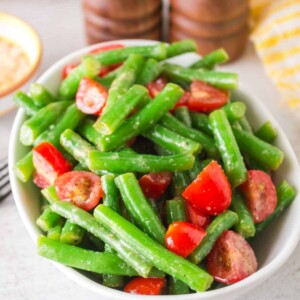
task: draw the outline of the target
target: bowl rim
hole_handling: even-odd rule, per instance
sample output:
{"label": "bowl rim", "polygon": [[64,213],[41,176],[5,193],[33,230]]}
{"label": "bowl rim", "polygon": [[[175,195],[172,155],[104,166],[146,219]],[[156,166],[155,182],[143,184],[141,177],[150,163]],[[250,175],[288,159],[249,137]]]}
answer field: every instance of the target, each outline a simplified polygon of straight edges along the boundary
{"label": "bowl rim", "polygon": [[[42,54],[43,50],[42,46],[41,39],[38,33],[33,27],[32,25],[25,21],[21,18],[14,15],[2,12],[0,12],[0,19],[2,19],[12,21],[20,26],[25,28],[26,30],[27,31],[31,33],[33,38],[35,41],[34,46],[36,47],[37,51],[37,55],[35,58],[34,62],[30,65],[30,69],[22,79],[21,79],[11,86],[7,88],[2,92],[0,92],[0,100],[1,102],[1,97],[7,96],[8,95],[25,84],[34,74],[37,70],[41,62]],[[2,114],[6,113],[11,110],[16,106],[14,106],[4,111],[1,111],[1,115]]]}
{"label": "bowl rim", "polygon": [[[270,262],[252,275],[237,283],[219,289],[207,291],[202,293],[189,294],[188,298],[192,300],[219,299],[226,296],[233,295],[237,292],[241,295],[251,290],[261,284],[285,263],[296,247],[300,238],[300,218],[298,218],[291,234],[286,237],[286,241],[281,250]],[[13,168],[15,161],[14,153],[16,145],[18,142],[18,131],[25,114],[22,109],[19,109],[16,116],[13,126],[9,146],[9,160],[10,178],[14,199],[19,213],[24,224],[32,239],[36,244],[36,239],[39,234],[35,224],[30,221],[23,208],[18,186],[22,184],[14,175]],[[150,45],[158,42],[157,41],[143,40],[115,40],[101,43],[82,48],[69,54],[58,61],[48,69],[38,78],[37,82],[42,83],[54,72],[62,68],[66,64],[79,58],[85,53],[100,46],[110,45],[116,43],[122,43],[127,46],[132,45]],[[123,299],[127,297],[127,294],[121,291],[106,287],[101,284],[94,281],[74,269],[55,262],[51,262],[63,273],[74,281],[99,294],[111,297],[111,299]],[[275,118],[260,100],[242,84],[239,84],[239,92],[247,98],[252,99],[256,107],[255,111],[262,111],[278,131],[278,136],[281,137],[283,145],[288,148],[288,156],[293,165],[292,169],[300,176],[300,169],[298,161],[290,142]],[[150,300],[164,300],[171,295],[162,295],[160,296],[146,296]],[[171,297],[177,300],[186,300],[187,295],[172,295]],[[141,300],[141,295],[128,294],[131,299]],[[300,206],[300,199],[296,199],[300,197],[299,192],[294,201]]]}

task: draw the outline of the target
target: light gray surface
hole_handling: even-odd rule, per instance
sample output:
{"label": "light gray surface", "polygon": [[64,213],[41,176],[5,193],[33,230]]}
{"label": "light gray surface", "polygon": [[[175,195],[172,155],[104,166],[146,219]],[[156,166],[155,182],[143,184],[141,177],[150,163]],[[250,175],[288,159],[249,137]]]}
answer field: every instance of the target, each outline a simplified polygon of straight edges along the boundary
{"label": "light gray surface", "polygon": [[[63,275],[48,261],[37,256],[34,244],[25,230],[18,215],[12,197],[8,197],[0,206],[0,299],[14,300],[23,299],[68,299],[79,300],[83,299],[96,300],[102,299],[100,296],[78,286]],[[23,18],[35,27],[41,36],[44,50],[41,66],[37,74],[40,74],[56,61],[65,55],[85,45],[82,23],[82,19],[79,0],[66,0],[62,1],[56,0],[0,0],[0,11],[8,12]],[[242,84],[263,100],[265,104],[278,120],[292,144],[299,161],[300,153],[299,129],[300,125],[299,119],[300,113],[293,111],[280,102],[276,89],[264,74],[263,69],[250,45],[241,59],[234,63],[227,65],[224,69],[239,73]],[[261,300],[282,299],[293,300],[300,299],[300,246],[298,246],[294,253],[283,268],[275,275],[249,294],[238,300]],[[0,149],[0,158],[6,157],[10,130],[14,116],[14,112],[0,118],[0,132],[1,136]]]}

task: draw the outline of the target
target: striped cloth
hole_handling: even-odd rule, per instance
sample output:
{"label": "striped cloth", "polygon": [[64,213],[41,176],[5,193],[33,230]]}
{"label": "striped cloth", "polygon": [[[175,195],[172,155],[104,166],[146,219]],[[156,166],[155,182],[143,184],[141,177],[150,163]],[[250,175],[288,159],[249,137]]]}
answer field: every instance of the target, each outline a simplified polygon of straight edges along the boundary
{"label": "striped cloth", "polygon": [[277,86],[284,100],[287,100],[290,105],[300,107],[300,0],[251,0],[252,20],[252,26],[253,30],[251,36],[253,42],[257,52],[263,63],[267,73]]}

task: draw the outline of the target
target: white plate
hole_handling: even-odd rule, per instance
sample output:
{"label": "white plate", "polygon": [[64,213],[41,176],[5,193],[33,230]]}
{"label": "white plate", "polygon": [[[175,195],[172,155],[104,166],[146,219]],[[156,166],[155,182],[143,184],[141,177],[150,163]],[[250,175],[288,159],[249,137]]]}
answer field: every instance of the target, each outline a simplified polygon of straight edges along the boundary
{"label": "white plate", "polygon": [[[299,240],[300,234],[300,220],[299,216],[300,206],[300,197],[298,195],[290,207],[255,240],[254,247],[259,263],[259,269],[256,273],[240,282],[220,289],[206,292],[179,296],[172,296],[172,299],[181,300],[186,300],[187,298],[191,300],[200,300],[208,299],[221,300],[232,299],[241,295],[261,284],[284,264],[295,248]],[[13,126],[9,148],[9,160],[11,185],[16,204],[21,218],[31,237],[35,242],[40,232],[35,223],[36,220],[40,213],[39,198],[39,193],[37,188],[30,182],[24,184],[18,181],[12,170],[15,163],[27,153],[28,149],[20,143],[18,137],[20,127],[26,118],[23,111],[19,110]],[[252,124],[258,126],[269,119],[278,131],[278,137],[275,144],[285,153],[284,162],[276,173],[275,182],[278,183],[283,179],[287,179],[299,192],[299,185],[300,171],[297,159],[289,142],[275,119],[263,105],[261,100],[257,98],[244,88],[239,89],[235,95],[247,104],[247,115]],[[83,274],[71,268],[55,263],[59,270],[76,282],[105,297],[105,299],[117,299],[128,300],[141,299],[141,296],[129,294],[105,287],[89,278]],[[81,56],[97,46],[97,45],[74,52],[58,62],[47,71],[39,78],[38,82],[42,84],[52,92],[56,93],[58,89],[62,69],[64,65],[78,62]],[[195,60],[195,55],[185,55],[180,57],[178,63],[188,65]],[[116,41],[127,45],[149,45],[155,43],[150,41]],[[146,300],[166,300],[167,296],[147,296]],[[109,42],[102,45],[112,44],[116,42]]]}

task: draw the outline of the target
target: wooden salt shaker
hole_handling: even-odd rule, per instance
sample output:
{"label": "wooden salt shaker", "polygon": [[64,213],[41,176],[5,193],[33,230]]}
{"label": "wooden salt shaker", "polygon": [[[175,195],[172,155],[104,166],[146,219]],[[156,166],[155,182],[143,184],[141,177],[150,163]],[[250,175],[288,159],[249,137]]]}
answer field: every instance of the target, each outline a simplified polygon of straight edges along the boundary
{"label": "wooden salt shaker", "polygon": [[218,48],[222,47],[228,52],[231,61],[237,58],[243,53],[248,37],[248,27],[249,5],[248,0],[171,0],[170,21],[170,33],[169,37],[171,42],[187,38],[192,38],[198,43],[198,51],[202,56]]}
{"label": "wooden salt shaker", "polygon": [[136,38],[145,39],[160,40],[162,32],[161,28],[162,16],[162,0],[82,0],[82,4],[84,16],[86,34],[88,43],[91,44],[110,40],[125,39],[132,39]]}

